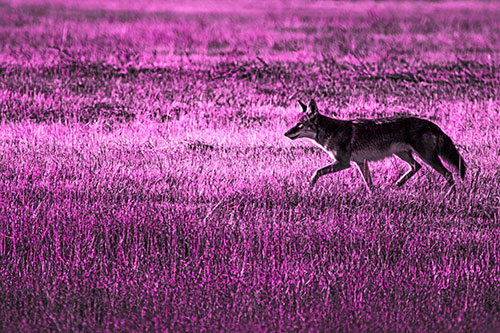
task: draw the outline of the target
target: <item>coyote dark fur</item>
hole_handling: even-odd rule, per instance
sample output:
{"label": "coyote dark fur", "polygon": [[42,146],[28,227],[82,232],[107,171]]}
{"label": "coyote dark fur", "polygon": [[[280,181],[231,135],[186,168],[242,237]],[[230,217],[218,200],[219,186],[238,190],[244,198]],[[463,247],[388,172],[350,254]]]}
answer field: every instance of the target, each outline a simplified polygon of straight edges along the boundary
{"label": "coyote dark fur", "polygon": [[374,119],[341,120],[328,117],[319,113],[318,108],[313,99],[308,106],[298,101],[305,113],[300,119],[297,124],[284,134],[290,139],[307,138],[312,140],[327,152],[337,162],[319,169],[315,172],[311,180],[312,187],[322,175],[340,171],[349,167],[352,160],[358,167],[368,189],[372,189],[373,185],[368,165],[369,161],[381,160],[394,154],[407,163],[410,168],[406,173],[399,178],[396,184],[400,187],[422,167],[414,158],[414,153],[423,161],[441,174],[450,186],[454,185],[453,175],[442,164],[440,157],[453,166],[463,180],[466,172],[466,165],[452,141],[437,125],[427,120],[414,117],[399,117]]}

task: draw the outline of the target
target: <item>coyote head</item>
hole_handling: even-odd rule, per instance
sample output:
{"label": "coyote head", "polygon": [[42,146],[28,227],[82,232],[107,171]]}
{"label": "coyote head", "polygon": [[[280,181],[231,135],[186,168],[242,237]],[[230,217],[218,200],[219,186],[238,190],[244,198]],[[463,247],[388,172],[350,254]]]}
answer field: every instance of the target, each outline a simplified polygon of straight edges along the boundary
{"label": "coyote head", "polygon": [[317,134],[317,124],[318,108],[314,100],[312,99],[309,104],[309,107],[299,100],[298,102],[302,109],[305,114],[301,117],[295,126],[288,130],[284,135],[291,139],[306,138],[315,139]]}

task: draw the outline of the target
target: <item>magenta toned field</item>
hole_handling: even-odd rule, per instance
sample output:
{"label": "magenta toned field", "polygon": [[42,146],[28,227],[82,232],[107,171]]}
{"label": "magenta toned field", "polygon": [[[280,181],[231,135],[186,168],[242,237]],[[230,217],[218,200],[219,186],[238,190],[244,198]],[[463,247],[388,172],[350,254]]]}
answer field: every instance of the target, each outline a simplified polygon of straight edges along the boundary
{"label": "magenta toned field", "polygon": [[[275,1],[258,2],[82,1],[0,2],[0,305],[0,331],[292,331],[498,331],[500,327],[500,6],[495,2],[366,2]],[[467,176],[450,192],[443,177],[426,166],[400,188],[393,183],[407,168],[394,157],[370,164],[376,191],[368,193],[356,168],[322,177],[312,189],[308,184],[315,170],[332,162],[324,152],[306,140],[288,140],[284,135],[300,115],[299,99],[305,101],[315,98],[322,114],[343,119],[381,117],[406,114],[431,120],[450,136],[468,165]]]}

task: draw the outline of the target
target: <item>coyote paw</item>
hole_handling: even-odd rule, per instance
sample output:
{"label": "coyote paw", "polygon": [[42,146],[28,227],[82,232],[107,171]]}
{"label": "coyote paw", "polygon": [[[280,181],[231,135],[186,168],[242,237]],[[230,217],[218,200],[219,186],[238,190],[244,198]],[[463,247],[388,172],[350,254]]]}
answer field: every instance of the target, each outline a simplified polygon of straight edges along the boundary
{"label": "coyote paw", "polygon": [[316,183],[319,177],[316,173],[315,173],[311,179],[310,184],[311,189]]}
{"label": "coyote paw", "polygon": [[447,185],[449,188],[446,193],[445,196],[448,196],[456,194],[457,191],[456,186],[454,183],[448,183]]}

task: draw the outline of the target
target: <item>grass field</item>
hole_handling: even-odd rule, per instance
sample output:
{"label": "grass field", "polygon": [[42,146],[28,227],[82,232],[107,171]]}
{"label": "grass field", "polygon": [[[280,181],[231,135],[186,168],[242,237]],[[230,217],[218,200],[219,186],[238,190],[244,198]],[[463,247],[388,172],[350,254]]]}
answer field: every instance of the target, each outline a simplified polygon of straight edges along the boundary
{"label": "grass field", "polygon": [[[352,331],[494,331],[500,329],[500,20],[500,5],[493,2],[237,2],[164,2],[74,1],[0,2],[0,288],[0,331],[60,330],[191,331],[307,330]],[[330,162],[327,155],[307,141],[289,141],[283,134],[301,114],[297,101],[315,98],[323,114],[346,119],[409,114],[432,120],[452,138],[469,167],[466,180],[458,184],[456,193],[447,194],[444,178],[425,167],[401,189],[392,184],[407,167],[395,157],[371,164],[376,191],[368,194],[355,168],[322,178],[312,190],[308,182],[314,170]]]}

